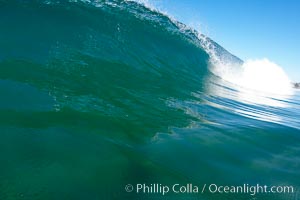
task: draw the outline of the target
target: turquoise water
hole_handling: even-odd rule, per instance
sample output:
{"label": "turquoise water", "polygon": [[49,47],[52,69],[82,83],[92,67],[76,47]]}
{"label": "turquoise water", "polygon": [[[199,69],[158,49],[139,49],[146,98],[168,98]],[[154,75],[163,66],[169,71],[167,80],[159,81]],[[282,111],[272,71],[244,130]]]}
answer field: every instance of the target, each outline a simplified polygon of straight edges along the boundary
{"label": "turquoise water", "polygon": [[[224,80],[211,72],[212,53],[206,44],[214,49],[214,55],[223,60],[230,60],[238,68],[244,63],[211,40],[157,12],[131,1],[68,2],[48,1],[0,1],[0,176],[0,200],[26,199],[30,200],[75,199],[85,200],[114,199],[299,199],[300,177],[300,93],[292,88],[292,94],[273,96],[255,92]],[[141,183],[171,185],[178,183],[184,185],[191,183],[200,187],[205,184],[234,185],[286,185],[294,187],[294,192],[287,194],[212,194],[207,190],[199,194],[144,194],[124,191],[127,184],[135,185]]]}

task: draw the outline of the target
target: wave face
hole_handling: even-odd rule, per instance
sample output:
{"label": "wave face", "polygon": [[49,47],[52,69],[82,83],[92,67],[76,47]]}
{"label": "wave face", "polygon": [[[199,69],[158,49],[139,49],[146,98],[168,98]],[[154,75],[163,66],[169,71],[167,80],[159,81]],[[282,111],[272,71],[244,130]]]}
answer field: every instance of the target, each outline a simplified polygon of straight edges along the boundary
{"label": "wave face", "polygon": [[[300,177],[299,169],[300,139],[300,115],[299,94],[295,92],[295,96],[269,96],[264,93],[256,93],[238,84],[228,82],[213,73],[223,62],[230,63],[231,74],[244,63],[210,39],[160,13],[132,1],[0,1],[0,8],[0,161],[0,199],[142,199],[162,198],[161,194],[126,194],[123,187],[129,183],[159,183],[169,185],[179,183],[241,185],[245,183],[269,185],[293,185],[296,191],[292,194],[257,194],[265,199],[292,199],[297,197]],[[227,198],[248,199],[250,194],[211,194],[207,193],[195,196],[186,193],[181,195],[169,194],[172,199],[194,198],[207,199],[222,199]]]}

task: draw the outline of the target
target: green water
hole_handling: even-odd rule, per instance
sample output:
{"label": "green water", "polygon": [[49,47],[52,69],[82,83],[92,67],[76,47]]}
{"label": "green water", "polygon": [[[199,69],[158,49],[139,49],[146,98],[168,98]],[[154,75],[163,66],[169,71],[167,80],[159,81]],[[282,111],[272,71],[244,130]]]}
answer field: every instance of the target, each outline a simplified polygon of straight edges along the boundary
{"label": "green water", "polygon": [[[51,200],[157,199],[298,199],[300,184],[300,115],[299,92],[294,91],[294,96],[278,99],[262,97],[282,104],[278,106],[258,104],[239,98],[239,88],[216,77],[209,70],[210,56],[193,30],[178,28],[185,25],[170,20],[168,17],[133,2],[123,1],[100,1],[96,3],[44,1],[0,1],[0,200]],[[212,194],[207,189],[204,193],[192,194],[188,193],[176,194],[171,192],[163,196],[159,193],[145,194],[124,191],[125,186],[130,183],[135,187],[138,183],[167,185],[192,183],[202,189],[203,184],[236,185],[248,184],[275,185],[292,185],[295,192],[287,194]],[[217,50],[217,54],[239,63],[243,62],[210,40]]]}

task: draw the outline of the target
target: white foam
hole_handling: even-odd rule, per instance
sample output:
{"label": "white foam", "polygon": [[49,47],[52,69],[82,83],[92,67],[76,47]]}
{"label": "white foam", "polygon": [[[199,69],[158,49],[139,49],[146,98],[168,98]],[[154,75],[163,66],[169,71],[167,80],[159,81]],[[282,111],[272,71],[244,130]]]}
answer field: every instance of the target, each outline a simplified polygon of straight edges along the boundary
{"label": "white foam", "polygon": [[241,79],[239,83],[240,84],[246,87],[265,92],[288,95],[292,93],[291,86],[291,82],[287,75],[281,67],[265,58],[261,60],[249,60],[244,63],[242,67],[243,73]]}
{"label": "white foam", "polygon": [[[217,74],[224,79],[235,84],[237,84],[246,88],[254,90],[260,92],[272,94],[287,95],[291,95],[293,92],[290,79],[281,67],[273,62],[265,58],[264,59],[248,60],[241,66],[239,71],[235,70],[234,72],[231,72],[230,69],[224,71],[219,71],[219,73],[225,73],[223,74]],[[224,66],[220,67],[224,69]]]}

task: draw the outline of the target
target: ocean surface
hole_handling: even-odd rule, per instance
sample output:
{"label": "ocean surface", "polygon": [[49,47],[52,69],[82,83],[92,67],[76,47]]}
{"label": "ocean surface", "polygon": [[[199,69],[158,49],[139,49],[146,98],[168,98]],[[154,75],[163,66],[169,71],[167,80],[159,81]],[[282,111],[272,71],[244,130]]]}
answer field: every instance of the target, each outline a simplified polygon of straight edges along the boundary
{"label": "ocean surface", "polygon": [[[248,63],[231,54],[211,39],[155,10],[133,1],[110,0],[106,1],[75,1],[1,0],[0,5],[0,200],[89,200],[122,199],[213,199],[244,199],[285,200],[300,199],[300,92],[284,83],[269,82],[274,66],[266,61],[261,61],[271,66],[270,71],[260,70],[258,78],[245,76],[247,66],[256,65],[257,61]],[[210,184],[234,186],[243,185],[293,186],[293,193],[276,194],[264,193],[253,195],[246,193],[232,194],[201,192],[203,184]],[[169,193],[164,196],[160,193],[144,193],[128,192],[124,189],[127,184],[155,184],[170,185],[177,184],[184,185],[191,183],[199,186],[199,193]],[[250,87],[258,82],[258,87]]]}

